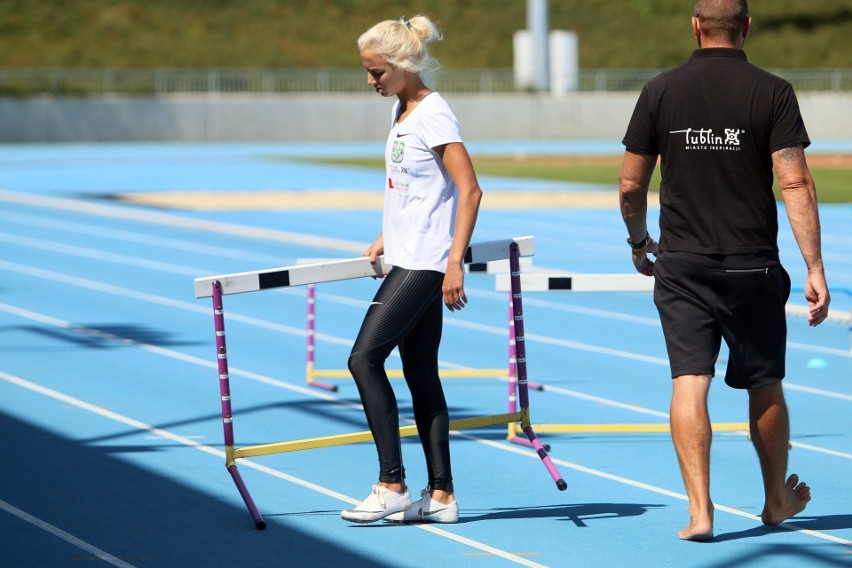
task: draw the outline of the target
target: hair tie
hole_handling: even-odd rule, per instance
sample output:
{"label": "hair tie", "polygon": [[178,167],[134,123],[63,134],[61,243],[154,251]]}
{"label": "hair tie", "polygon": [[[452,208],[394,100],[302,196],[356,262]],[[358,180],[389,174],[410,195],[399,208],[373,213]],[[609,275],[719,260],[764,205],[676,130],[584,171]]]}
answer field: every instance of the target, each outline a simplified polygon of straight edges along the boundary
{"label": "hair tie", "polygon": [[412,28],[410,20],[406,19],[404,22],[404,23],[409,30],[412,30]]}

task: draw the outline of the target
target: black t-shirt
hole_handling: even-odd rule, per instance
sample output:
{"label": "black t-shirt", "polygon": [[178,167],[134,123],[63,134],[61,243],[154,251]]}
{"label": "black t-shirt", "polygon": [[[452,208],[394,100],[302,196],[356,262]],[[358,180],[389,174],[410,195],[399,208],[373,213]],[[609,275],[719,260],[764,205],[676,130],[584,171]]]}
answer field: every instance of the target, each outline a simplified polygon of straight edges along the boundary
{"label": "black t-shirt", "polygon": [[788,82],[749,63],[740,49],[706,48],[696,50],[687,63],[651,79],[640,94],[623,142],[627,150],[644,155],[661,156],[660,219],[660,250],[707,254],[742,254],[777,250],[777,209],[772,190],[773,176],[771,154],[779,149],[810,143],[792,86]]}

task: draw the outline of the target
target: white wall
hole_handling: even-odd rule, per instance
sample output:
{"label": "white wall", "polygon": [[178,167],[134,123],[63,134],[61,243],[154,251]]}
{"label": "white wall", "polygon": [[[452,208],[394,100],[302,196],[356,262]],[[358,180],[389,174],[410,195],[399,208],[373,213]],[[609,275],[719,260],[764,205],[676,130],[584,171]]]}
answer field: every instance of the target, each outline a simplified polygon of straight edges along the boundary
{"label": "white wall", "polygon": [[[388,128],[391,101],[370,93],[357,94],[266,95],[175,95],[148,97],[55,98],[51,97],[0,98],[0,142],[105,141],[383,141]],[[621,140],[638,93],[579,92],[558,96],[531,94],[445,95],[461,122],[466,140]],[[806,125],[813,139],[852,139],[852,93],[800,93],[799,98]]]}

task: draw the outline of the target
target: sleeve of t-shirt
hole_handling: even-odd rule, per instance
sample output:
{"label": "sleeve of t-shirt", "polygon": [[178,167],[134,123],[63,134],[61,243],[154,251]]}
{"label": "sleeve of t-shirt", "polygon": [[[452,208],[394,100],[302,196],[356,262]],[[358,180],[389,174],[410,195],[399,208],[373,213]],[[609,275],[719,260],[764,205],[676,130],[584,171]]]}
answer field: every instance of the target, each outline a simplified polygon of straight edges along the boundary
{"label": "sleeve of t-shirt", "polygon": [[800,111],[796,95],[791,85],[787,83],[778,93],[773,117],[769,143],[770,152],[774,152],[801,144],[805,148],[809,146],[810,142]]}
{"label": "sleeve of t-shirt", "polygon": [[462,142],[460,126],[455,116],[445,103],[436,105],[431,109],[429,114],[424,119],[422,125],[422,134],[423,140],[428,148],[434,148],[438,146],[455,142]]}
{"label": "sleeve of t-shirt", "polygon": [[650,107],[650,90],[647,83],[639,96],[622,142],[627,150],[638,154],[655,156],[659,154],[659,148],[652,113]]}

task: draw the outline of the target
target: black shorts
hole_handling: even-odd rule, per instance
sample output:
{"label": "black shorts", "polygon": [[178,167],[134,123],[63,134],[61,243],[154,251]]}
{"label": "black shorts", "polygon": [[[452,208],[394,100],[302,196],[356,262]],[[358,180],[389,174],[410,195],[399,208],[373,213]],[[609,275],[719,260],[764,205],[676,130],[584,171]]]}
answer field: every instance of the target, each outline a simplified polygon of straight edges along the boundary
{"label": "black shorts", "polygon": [[724,381],[733,388],[747,389],[777,382],[785,377],[786,329],[785,305],[790,293],[790,278],[778,260],[777,253],[753,255],[703,255],[688,253],[660,252],[654,270],[654,300],[660,315],[673,377],[689,374],[714,375],[722,337],[731,351]]}

